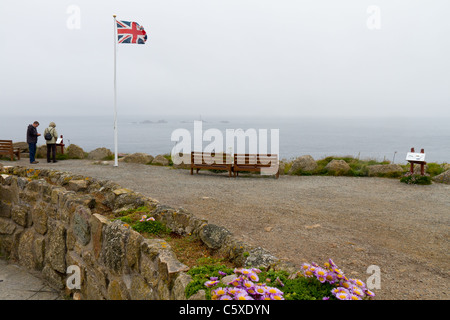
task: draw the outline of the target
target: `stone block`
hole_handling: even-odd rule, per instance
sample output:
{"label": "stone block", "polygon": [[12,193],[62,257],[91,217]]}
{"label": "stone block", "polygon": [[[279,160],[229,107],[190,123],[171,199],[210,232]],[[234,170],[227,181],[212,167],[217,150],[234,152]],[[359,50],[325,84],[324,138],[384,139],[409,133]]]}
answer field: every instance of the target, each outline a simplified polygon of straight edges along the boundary
{"label": "stone block", "polygon": [[41,269],[44,260],[43,256],[44,250],[44,240],[42,234],[38,239],[37,236],[38,236],[33,229],[30,228],[23,232],[20,238],[17,253],[21,265],[33,270],[36,269]]}
{"label": "stone block", "polygon": [[219,249],[225,241],[227,237],[229,237],[231,234],[226,228],[222,227],[212,224],[208,224],[201,229],[199,235],[201,239],[209,248],[214,249]]}
{"label": "stone block", "polygon": [[156,298],[155,293],[152,287],[148,285],[148,284],[142,276],[138,274],[134,274],[132,277],[131,281],[130,294],[130,299],[133,300],[155,300]]}
{"label": "stone block", "polygon": [[128,291],[125,285],[122,281],[115,279],[114,279],[109,283],[107,291],[107,299],[110,300],[129,300],[129,296]]}
{"label": "stone block", "polygon": [[88,186],[88,182],[84,179],[82,180],[70,180],[68,183],[67,189],[73,191],[77,192],[81,192],[86,191]]}
{"label": "stone block", "polygon": [[48,218],[47,211],[47,207],[46,203],[41,201],[41,202],[36,203],[34,207],[31,209],[31,213],[33,224],[34,229],[39,233],[44,235],[47,232],[48,228],[47,224]]}
{"label": "stone block", "polygon": [[95,259],[98,259],[100,255],[102,249],[103,231],[104,226],[106,226],[111,223],[107,218],[101,215],[97,214],[93,214],[91,218],[91,235],[93,250],[93,252]]}
{"label": "stone block", "polygon": [[12,235],[16,229],[16,224],[9,219],[5,218],[0,218],[0,235]]}
{"label": "stone block", "polygon": [[19,201],[19,191],[17,185],[17,184],[9,186],[5,185],[0,185],[0,200],[1,200],[8,203],[17,204]]}
{"label": "stone block", "polygon": [[48,242],[46,245],[46,261],[48,261],[51,267],[55,270],[61,273],[65,273],[66,271],[65,252],[66,254],[66,230],[61,222],[55,221],[49,222],[48,238]]}
{"label": "stone block", "polygon": [[192,277],[185,273],[183,272],[178,274],[177,278],[175,279],[174,284],[172,290],[171,300],[186,300],[185,290],[188,285],[192,280]]}
{"label": "stone block", "polygon": [[101,260],[105,266],[115,273],[121,273],[124,267],[125,253],[125,245],[127,241],[129,233],[129,229],[128,229],[122,225],[121,221],[117,220],[105,226],[103,230],[102,249],[100,256],[101,256]]}
{"label": "stone block", "polygon": [[126,258],[128,267],[135,270],[139,268],[139,264],[138,266],[140,255],[140,246],[143,240],[143,237],[137,232],[133,230],[130,230],[129,237],[126,246]]}
{"label": "stone block", "polygon": [[90,242],[91,238],[91,227],[89,222],[92,215],[89,209],[83,206],[78,206],[73,216],[72,225],[73,231],[78,241],[81,245],[86,246]]}
{"label": "stone block", "polygon": [[50,286],[58,290],[60,290],[64,289],[65,285],[65,270],[63,274],[59,273],[53,269],[50,265],[47,265],[43,267],[42,273],[44,277],[48,282]]}
{"label": "stone block", "polygon": [[12,205],[10,202],[0,200],[0,217],[9,218],[11,217],[11,213]]}
{"label": "stone block", "polygon": [[11,211],[11,217],[14,222],[23,227],[28,227],[31,223],[30,218],[31,218],[29,214],[30,208],[26,205],[14,205]]}

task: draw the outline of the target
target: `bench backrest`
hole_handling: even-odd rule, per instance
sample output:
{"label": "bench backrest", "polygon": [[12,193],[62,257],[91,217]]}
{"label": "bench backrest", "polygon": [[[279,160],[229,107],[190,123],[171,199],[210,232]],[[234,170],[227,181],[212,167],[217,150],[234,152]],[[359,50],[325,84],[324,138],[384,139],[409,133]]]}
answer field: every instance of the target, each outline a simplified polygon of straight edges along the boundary
{"label": "bench backrest", "polygon": [[9,151],[13,150],[13,144],[12,140],[0,140],[0,151]]}
{"label": "bench backrest", "polygon": [[241,165],[255,165],[259,167],[271,167],[273,164],[278,165],[278,155],[276,154],[266,154],[268,155],[260,154],[235,154],[234,157],[234,164]]}
{"label": "bench backrest", "polygon": [[201,152],[197,152],[193,151],[195,152],[191,152],[191,163],[198,164],[227,164],[232,165],[233,161],[232,155],[224,153],[220,153],[214,154],[216,153]]}

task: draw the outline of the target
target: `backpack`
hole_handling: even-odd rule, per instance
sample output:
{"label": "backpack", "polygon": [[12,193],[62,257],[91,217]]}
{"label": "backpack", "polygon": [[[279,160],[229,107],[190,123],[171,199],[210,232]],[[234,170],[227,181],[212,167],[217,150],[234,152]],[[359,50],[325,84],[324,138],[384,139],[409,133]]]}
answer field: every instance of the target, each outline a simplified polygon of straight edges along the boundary
{"label": "backpack", "polygon": [[52,133],[51,135],[50,131],[47,131],[44,135],[45,140],[52,140],[53,138]]}

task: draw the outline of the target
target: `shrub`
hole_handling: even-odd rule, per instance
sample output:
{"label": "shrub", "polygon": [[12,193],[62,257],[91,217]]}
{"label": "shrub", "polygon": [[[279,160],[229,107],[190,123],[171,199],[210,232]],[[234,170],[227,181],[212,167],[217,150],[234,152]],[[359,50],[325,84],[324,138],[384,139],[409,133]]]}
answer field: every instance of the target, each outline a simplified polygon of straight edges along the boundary
{"label": "shrub", "polygon": [[146,233],[151,234],[158,235],[171,232],[171,230],[164,225],[164,224],[159,221],[151,220],[145,219],[147,220],[141,220],[137,222],[130,226],[136,231],[142,233]]}
{"label": "shrub", "polygon": [[445,171],[444,166],[437,163],[427,163],[427,173],[431,175],[429,176],[433,176],[432,177],[440,174],[444,172]]}
{"label": "shrub", "polygon": [[149,208],[144,206],[136,209],[132,209],[121,211],[117,220],[120,220],[127,224],[131,226],[131,228],[140,233],[145,233],[155,235],[159,235],[168,234],[172,231],[159,221],[155,221],[155,219],[142,213],[147,213],[151,210]]}
{"label": "shrub", "polygon": [[402,177],[401,177],[400,181],[407,184],[429,185],[432,183],[430,175],[428,174],[423,175],[423,176],[419,174],[416,174],[409,172]]}
{"label": "shrub", "polygon": [[[227,273],[232,273],[233,269],[227,268],[226,266],[218,264],[211,264],[207,265],[204,265],[196,267],[190,269],[187,273],[193,277],[192,281],[188,285],[185,290],[186,296],[188,298],[200,290],[205,288],[205,281],[213,277],[218,277],[220,276],[219,272]],[[206,298],[211,300],[211,293],[208,289],[206,292]]]}
{"label": "shrub", "polygon": [[169,162],[169,166],[173,166],[173,162],[172,159],[171,154],[164,154],[163,157],[167,159]]}
{"label": "shrub", "polygon": [[59,160],[65,160],[69,159],[69,158],[68,154],[63,154],[57,153],[56,155],[56,159]]}

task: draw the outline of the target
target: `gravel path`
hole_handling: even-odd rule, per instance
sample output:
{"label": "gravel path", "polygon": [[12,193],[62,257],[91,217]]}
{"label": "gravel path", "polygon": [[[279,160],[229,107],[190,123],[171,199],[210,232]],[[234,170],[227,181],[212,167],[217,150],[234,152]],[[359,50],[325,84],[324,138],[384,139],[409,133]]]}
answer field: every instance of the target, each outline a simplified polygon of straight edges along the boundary
{"label": "gravel path", "polygon": [[[366,281],[370,275],[366,269],[371,265],[377,265],[381,271],[381,289],[374,291],[379,299],[449,299],[449,288],[450,185],[435,183],[429,186],[412,186],[401,183],[396,179],[311,176],[282,176],[278,179],[256,175],[240,176],[236,179],[204,171],[191,176],[187,170],[145,165],[121,163],[116,167],[110,165],[94,165],[89,160],[65,160],[54,164],[40,163],[34,168],[51,168],[113,181],[173,207],[182,207],[211,223],[223,226],[247,243],[263,247],[278,257],[290,261],[299,266],[304,262],[316,262],[321,264],[331,258],[349,277],[356,277]],[[27,158],[12,164],[29,166]],[[4,161],[3,165],[11,165],[9,161]]]}

